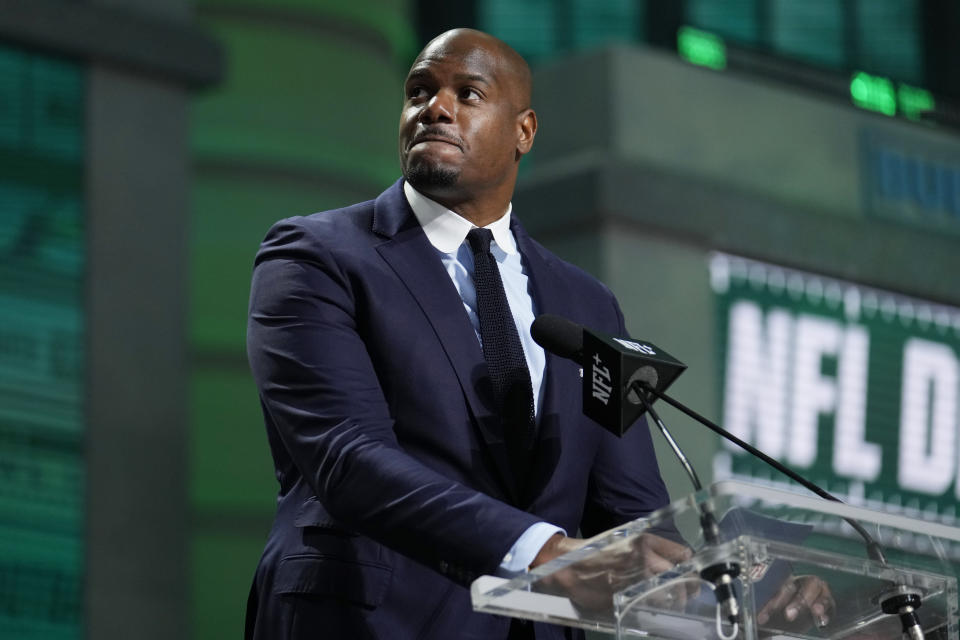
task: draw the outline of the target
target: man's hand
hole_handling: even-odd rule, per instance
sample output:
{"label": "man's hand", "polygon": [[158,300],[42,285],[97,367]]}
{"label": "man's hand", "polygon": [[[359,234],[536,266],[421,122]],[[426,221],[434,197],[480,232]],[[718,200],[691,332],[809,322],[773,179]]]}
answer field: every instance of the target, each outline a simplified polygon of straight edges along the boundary
{"label": "man's hand", "polygon": [[[612,612],[612,598],[613,594],[643,580],[672,569],[692,556],[692,551],[686,546],[662,537],[647,533],[620,544],[606,548],[599,558],[590,558],[570,565],[541,580],[538,587],[549,593],[568,596],[574,604],[584,610],[599,612]],[[544,544],[531,566],[533,568],[583,546],[585,540],[556,534]],[[688,597],[695,595],[699,589],[698,580],[689,580],[677,586],[666,589],[649,602],[673,610],[682,610]]]}
{"label": "man's hand", "polygon": [[582,546],[585,542],[583,539],[567,537],[561,533],[556,533],[547,540],[534,559],[530,566],[531,569],[535,568],[552,560],[560,556],[575,550]]}
{"label": "man's hand", "polygon": [[828,584],[820,578],[810,575],[790,577],[778,592],[757,614],[757,623],[763,625],[774,619],[787,630],[802,630],[814,625],[818,627],[826,626],[835,607],[835,602]]}

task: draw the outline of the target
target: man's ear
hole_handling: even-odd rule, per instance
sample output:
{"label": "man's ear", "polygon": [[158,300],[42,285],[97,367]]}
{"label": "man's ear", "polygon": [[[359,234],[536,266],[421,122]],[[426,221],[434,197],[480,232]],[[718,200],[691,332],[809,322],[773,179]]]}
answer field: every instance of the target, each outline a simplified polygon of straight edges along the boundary
{"label": "man's ear", "polygon": [[517,160],[531,150],[537,129],[537,117],[535,113],[532,109],[526,109],[518,115],[518,132],[519,134],[517,146]]}

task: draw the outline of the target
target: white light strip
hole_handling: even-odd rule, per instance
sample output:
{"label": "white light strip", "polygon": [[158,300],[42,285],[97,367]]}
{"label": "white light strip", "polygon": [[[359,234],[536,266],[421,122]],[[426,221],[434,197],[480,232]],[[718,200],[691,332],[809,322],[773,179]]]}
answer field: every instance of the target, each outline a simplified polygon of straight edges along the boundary
{"label": "white light strip", "polygon": [[804,298],[812,304],[825,306],[830,309],[837,309],[842,303],[847,321],[856,321],[862,315],[869,319],[879,314],[880,318],[888,322],[899,321],[905,328],[915,324],[924,331],[934,325],[938,332],[945,333],[951,325],[956,333],[960,337],[960,308],[936,303],[921,299],[823,275],[793,269],[720,252],[712,252],[709,257],[710,280],[713,291],[718,294],[726,293],[731,283],[739,282],[757,290],[767,289],[770,293],[780,296],[785,288],[792,299],[799,300]]}

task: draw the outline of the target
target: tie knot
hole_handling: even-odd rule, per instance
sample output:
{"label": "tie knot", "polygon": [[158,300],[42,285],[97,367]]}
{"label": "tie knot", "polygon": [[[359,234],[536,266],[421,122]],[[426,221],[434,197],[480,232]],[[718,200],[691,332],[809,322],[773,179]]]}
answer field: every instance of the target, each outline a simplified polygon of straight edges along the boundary
{"label": "tie knot", "polygon": [[492,233],[489,229],[481,228],[472,228],[467,235],[467,240],[470,245],[474,255],[489,253],[490,244],[492,239]]}

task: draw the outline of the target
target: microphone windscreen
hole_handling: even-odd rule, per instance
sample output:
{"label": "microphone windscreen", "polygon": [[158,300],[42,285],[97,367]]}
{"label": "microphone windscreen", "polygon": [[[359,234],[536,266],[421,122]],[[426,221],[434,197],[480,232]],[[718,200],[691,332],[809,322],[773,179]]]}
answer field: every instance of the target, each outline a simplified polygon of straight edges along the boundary
{"label": "microphone windscreen", "polygon": [[535,319],[531,327],[531,335],[535,342],[547,351],[562,357],[572,359],[579,362],[582,357],[583,341],[583,327],[568,319],[552,314],[542,314]]}

